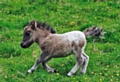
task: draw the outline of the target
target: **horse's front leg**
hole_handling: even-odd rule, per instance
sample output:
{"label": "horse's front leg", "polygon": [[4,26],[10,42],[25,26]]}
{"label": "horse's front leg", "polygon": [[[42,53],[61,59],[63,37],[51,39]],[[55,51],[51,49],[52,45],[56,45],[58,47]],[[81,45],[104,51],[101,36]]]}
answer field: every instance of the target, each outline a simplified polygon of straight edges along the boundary
{"label": "horse's front leg", "polygon": [[47,72],[57,73],[56,72],[56,70],[55,70],[48,65],[47,62],[51,60],[53,58],[48,58],[48,59],[42,62],[43,67],[47,70]]}
{"label": "horse's front leg", "polygon": [[36,61],[34,65],[28,70],[28,73],[31,73],[36,70],[37,66],[42,62],[49,58],[49,56],[48,52],[44,51],[45,52],[42,52],[40,56]]}

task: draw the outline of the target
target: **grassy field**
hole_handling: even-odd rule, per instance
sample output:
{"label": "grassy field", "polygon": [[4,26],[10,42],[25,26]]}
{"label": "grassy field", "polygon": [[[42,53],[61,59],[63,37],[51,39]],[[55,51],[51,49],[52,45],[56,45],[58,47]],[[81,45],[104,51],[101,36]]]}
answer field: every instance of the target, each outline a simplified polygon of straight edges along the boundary
{"label": "grassy field", "polygon": [[[0,0],[0,82],[120,82],[120,1],[118,0],[21,0]],[[80,75],[78,70],[76,74],[72,77],[68,77],[67,74],[75,64],[75,60],[74,55],[69,56],[64,58],[52,59],[48,64],[52,67],[57,70],[57,73],[47,73],[47,71],[41,66],[43,65],[39,65],[38,69],[32,74],[26,75],[27,70],[32,66],[39,55],[40,54],[40,50],[37,44],[32,45],[31,47],[27,49],[23,49],[20,47],[20,43],[23,35],[23,31],[24,25],[33,19],[40,21],[45,22],[52,27],[57,30],[57,33],[63,33],[74,30],[83,30],[88,27],[96,25],[96,26],[101,27],[104,29],[105,34],[103,38],[94,38],[96,37],[87,38],[87,45],[85,51],[89,56],[90,57],[90,61],[88,66],[87,73],[84,75]]]}

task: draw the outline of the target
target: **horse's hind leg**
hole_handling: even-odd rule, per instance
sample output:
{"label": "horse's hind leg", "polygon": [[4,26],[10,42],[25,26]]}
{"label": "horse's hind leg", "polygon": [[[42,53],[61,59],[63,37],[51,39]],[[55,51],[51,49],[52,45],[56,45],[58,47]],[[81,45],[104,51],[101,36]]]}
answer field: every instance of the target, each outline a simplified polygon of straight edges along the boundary
{"label": "horse's hind leg", "polygon": [[42,62],[43,67],[48,70],[46,71],[49,72],[55,73],[57,71],[55,70],[49,66],[48,66],[47,62],[51,60],[53,58],[50,58]]}
{"label": "horse's hind leg", "polygon": [[82,55],[84,56],[84,61],[82,67],[82,69],[80,71],[81,74],[85,74],[86,72],[87,67],[89,62],[89,56],[87,56],[83,51]]}
{"label": "horse's hind leg", "polygon": [[82,55],[81,52],[82,51],[74,51],[74,53],[76,57],[76,64],[75,65],[67,75],[70,76],[74,74],[80,66],[81,65],[82,65],[84,60]]}

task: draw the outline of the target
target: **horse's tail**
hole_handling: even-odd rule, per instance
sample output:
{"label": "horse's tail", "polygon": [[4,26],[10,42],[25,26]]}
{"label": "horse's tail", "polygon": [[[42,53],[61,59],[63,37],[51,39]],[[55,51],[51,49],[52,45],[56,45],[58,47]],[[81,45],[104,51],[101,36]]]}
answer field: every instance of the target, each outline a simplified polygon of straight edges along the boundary
{"label": "horse's tail", "polygon": [[86,28],[84,31],[85,36],[101,36],[102,34],[102,30],[104,29],[100,28],[97,28],[96,26],[92,26],[94,27]]}

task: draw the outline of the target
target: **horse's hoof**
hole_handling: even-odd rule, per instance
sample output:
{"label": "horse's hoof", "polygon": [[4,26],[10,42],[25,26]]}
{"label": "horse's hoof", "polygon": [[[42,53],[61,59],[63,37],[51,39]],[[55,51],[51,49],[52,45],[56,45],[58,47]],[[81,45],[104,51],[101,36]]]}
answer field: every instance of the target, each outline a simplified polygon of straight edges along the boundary
{"label": "horse's hoof", "polygon": [[57,73],[56,69],[55,71],[54,69],[54,73]]}
{"label": "horse's hoof", "polygon": [[81,71],[79,74],[84,74],[86,73]]}
{"label": "horse's hoof", "polygon": [[28,70],[27,73],[29,73],[29,74],[34,72],[36,70]]}
{"label": "horse's hoof", "polygon": [[70,73],[68,73],[67,76],[71,77],[73,75]]}

